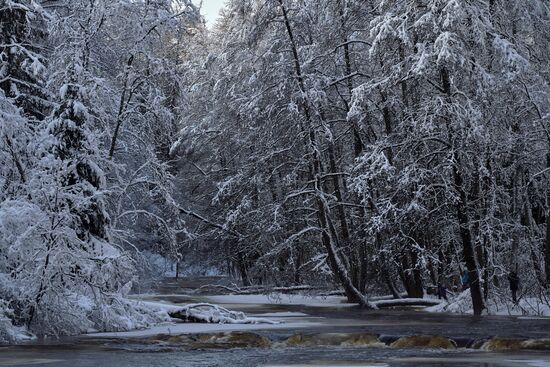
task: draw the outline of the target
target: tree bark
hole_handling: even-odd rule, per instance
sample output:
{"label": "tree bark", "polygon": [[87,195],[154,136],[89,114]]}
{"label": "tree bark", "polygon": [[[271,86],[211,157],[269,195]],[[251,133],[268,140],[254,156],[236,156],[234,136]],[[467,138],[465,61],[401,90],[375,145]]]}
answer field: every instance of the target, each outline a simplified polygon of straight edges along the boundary
{"label": "tree bark", "polygon": [[[479,275],[474,246],[470,229],[470,223],[467,212],[467,196],[464,187],[463,177],[460,170],[461,164],[460,158],[454,150],[451,154],[453,161],[453,165],[452,170],[454,186],[459,195],[459,199],[456,205],[456,209],[460,236],[463,248],[463,254],[470,280],[470,290],[474,313],[477,316],[481,314],[484,307],[483,296],[481,291]],[[447,70],[444,67],[441,71],[441,80],[444,92],[449,100],[452,98],[451,85],[451,81]],[[451,138],[453,134],[452,128],[448,125],[448,132]],[[449,125],[449,119],[446,123]],[[448,140],[452,142],[453,138]]]}
{"label": "tree bark", "polygon": [[[354,119],[351,123],[354,145],[354,156],[357,157],[361,155],[364,149],[364,145],[360,135],[359,128],[356,122]],[[344,33],[342,38],[344,54],[345,67],[345,71],[347,76],[352,76],[352,67],[351,58],[348,39],[347,35]],[[350,100],[351,100],[353,93],[353,81],[351,77],[347,77],[347,87]],[[345,32],[345,26],[344,9],[342,8],[342,4],[340,4],[340,17],[341,21],[342,31]],[[350,109],[349,102],[345,101],[347,111],[349,112]]]}
{"label": "tree bark", "polygon": [[[545,257],[545,264],[546,282],[546,286],[550,288],[550,208],[546,207],[546,236],[544,249]],[[550,170],[550,151],[546,157],[546,165]],[[550,205],[550,192],[547,196],[547,205]]]}
{"label": "tree bark", "polygon": [[459,193],[460,198],[456,208],[459,225],[459,229],[461,240],[463,247],[463,254],[470,280],[470,289],[473,307],[474,311],[474,315],[481,315],[484,305],[480,284],[479,275],[476,261],[474,248],[471,234],[469,226],[470,225],[467,213],[467,208],[466,204],[467,200],[463,187],[463,179],[458,167],[459,162],[455,162],[453,169],[454,184]]}
{"label": "tree bark", "polygon": [[308,145],[311,151],[310,169],[317,192],[317,215],[322,232],[321,241],[327,252],[329,263],[331,270],[343,287],[347,297],[350,302],[359,303],[362,307],[375,309],[376,307],[369,302],[353,284],[345,267],[338,253],[338,237],[330,216],[328,208],[324,201],[322,190],[321,174],[322,168],[320,153],[317,146],[316,135],[312,123],[312,117],[307,99],[306,87],[301,68],[301,65],[294,36],[286,8],[283,0],[278,0],[282,13],[285,26],[289,39],[292,53],[297,84],[305,100],[302,101],[302,107],[307,125]]}
{"label": "tree bark", "polygon": [[22,183],[26,183],[26,176],[24,168],[22,163],[17,154],[14,150],[13,144],[9,138],[10,137],[5,136],[5,138],[6,144],[10,151],[10,153],[15,164],[18,172],[20,176]]}
{"label": "tree bark", "polygon": [[328,148],[329,157],[331,174],[332,174],[332,180],[334,191],[335,196],[338,202],[336,207],[338,220],[339,219],[342,239],[346,245],[349,241],[349,229],[345,211],[343,204],[342,206],[343,197],[338,174],[338,169],[336,161],[335,154],[334,143],[331,141]]}
{"label": "tree bark", "polygon": [[358,303],[361,307],[369,309],[376,309],[376,306],[370,303],[366,298],[353,284],[346,269],[337,252],[338,242],[334,226],[327,212],[327,207],[322,198],[318,197],[318,202],[319,218],[322,229],[323,227],[322,240],[323,244],[327,252],[330,267],[343,287],[348,301],[352,303]]}
{"label": "tree bark", "polygon": [[[112,159],[114,155],[117,142],[120,130],[123,120],[123,116],[127,105],[130,101],[132,97],[132,92],[128,90],[130,70],[134,60],[134,56],[133,54],[128,58],[127,62],[124,79],[124,86],[120,97],[119,106],[115,127],[111,140],[108,157]],[[127,93],[131,93],[130,94],[129,98],[126,97]]]}

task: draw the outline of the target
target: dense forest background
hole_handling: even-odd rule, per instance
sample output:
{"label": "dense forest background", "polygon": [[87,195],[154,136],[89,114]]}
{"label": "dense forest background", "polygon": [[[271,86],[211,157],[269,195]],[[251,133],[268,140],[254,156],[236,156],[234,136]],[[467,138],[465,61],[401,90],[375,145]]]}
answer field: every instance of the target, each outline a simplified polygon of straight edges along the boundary
{"label": "dense forest background", "polygon": [[155,253],[181,264],[231,274],[245,285],[260,284],[266,286],[329,285],[342,290],[350,301],[370,308],[369,295],[390,293],[397,297],[423,297],[428,288],[440,283],[451,289],[461,288],[460,278],[467,272],[474,313],[480,314],[487,303],[504,296],[510,271],[518,271],[523,293],[548,304],[550,295],[550,4],[543,0],[229,0],[214,28],[207,29],[196,5],[187,0],[0,0],[0,341],[10,339],[8,324],[52,335],[79,333],[91,329],[122,330],[150,323],[155,316],[129,302],[124,296],[153,275],[146,254]]}

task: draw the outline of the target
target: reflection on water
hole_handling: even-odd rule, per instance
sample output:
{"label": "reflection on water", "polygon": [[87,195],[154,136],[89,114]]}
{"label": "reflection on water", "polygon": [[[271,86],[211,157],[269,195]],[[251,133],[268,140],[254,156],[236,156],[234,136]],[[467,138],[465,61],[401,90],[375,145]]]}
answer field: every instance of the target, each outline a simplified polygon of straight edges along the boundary
{"label": "reflection on water", "polygon": [[234,367],[311,367],[315,366],[354,367],[434,367],[441,366],[466,367],[550,367],[550,355],[533,353],[525,354],[504,354],[477,352],[461,350],[452,352],[446,351],[379,348],[344,348],[338,347],[262,349],[255,348],[222,350],[201,350],[189,351],[174,349],[168,353],[162,349],[150,351],[127,346],[125,350],[53,348],[36,347],[0,348],[0,366],[89,367]]}
{"label": "reflection on water", "polygon": [[[0,347],[0,366],[89,367],[319,367],[434,367],[442,366],[459,367],[550,367],[550,352],[492,353],[453,348],[471,346],[472,341],[485,341],[497,334],[503,338],[540,339],[549,337],[550,319],[540,319],[501,317],[474,318],[466,316],[431,314],[415,311],[402,310],[367,312],[358,308],[318,308],[296,305],[273,305],[245,304],[234,308],[268,317],[269,313],[290,318],[294,321],[301,318],[314,318],[320,325],[310,329],[280,329],[260,334],[270,338],[270,348],[262,336],[251,339],[249,334],[242,333],[246,340],[245,346],[259,346],[266,344],[264,348],[211,349],[223,347],[218,343],[225,340],[234,347],[239,345],[224,335],[215,338],[218,345],[210,345],[204,340],[190,340],[197,345],[195,350],[183,349],[184,342],[189,343],[190,336],[151,337],[140,343],[126,339],[109,339],[61,340],[66,345],[32,345],[17,347]],[[213,283],[212,279],[166,283],[166,293],[188,288],[195,289],[204,283]],[[153,295],[149,298],[175,303],[192,301],[189,296]],[[439,335],[453,338],[401,338],[412,335]],[[432,348],[446,346],[453,349],[410,349],[414,347]],[[394,347],[373,347],[378,341]],[[501,339],[495,346],[502,346],[505,339]]]}
{"label": "reflection on water", "polygon": [[550,367],[550,360],[512,360],[511,362],[519,363],[523,363],[533,367]]}
{"label": "reflection on water", "polygon": [[322,361],[312,362],[312,364],[287,365],[272,365],[258,366],[261,367],[387,367],[390,365],[383,363],[376,363],[360,362],[351,364],[347,363],[338,363]]}
{"label": "reflection on water", "polygon": [[4,358],[0,357],[0,366],[20,366],[43,365],[62,362],[62,360],[56,359],[42,359],[20,358]]}
{"label": "reflection on water", "polygon": [[477,354],[473,355],[458,355],[451,358],[445,357],[415,357],[395,358],[393,366],[444,366],[448,366],[497,367],[550,367],[550,355],[523,355],[495,354]]}

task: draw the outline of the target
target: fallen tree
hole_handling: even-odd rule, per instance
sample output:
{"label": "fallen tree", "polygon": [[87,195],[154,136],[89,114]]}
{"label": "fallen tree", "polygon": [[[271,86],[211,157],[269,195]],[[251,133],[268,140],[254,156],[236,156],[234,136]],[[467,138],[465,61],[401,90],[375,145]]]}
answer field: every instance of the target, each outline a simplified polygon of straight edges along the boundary
{"label": "fallen tree", "polygon": [[433,299],[411,298],[405,298],[401,299],[390,299],[392,300],[384,299],[380,300],[371,302],[379,308],[401,307],[406,306],[423,306],[427,307],[434,306],[441,304],[443,302],[440,300]]}
{"label": "fallen tree", "polygon": [[248,317],[242,312],[232,311],[220,306],[206,303],[201,303],[197,304],[190,304],[185,306],[178,310],[168,312],[169,316],[189,323],[208,323],[231,324],[279,324],[279,321],[272,320],[265,318]]}

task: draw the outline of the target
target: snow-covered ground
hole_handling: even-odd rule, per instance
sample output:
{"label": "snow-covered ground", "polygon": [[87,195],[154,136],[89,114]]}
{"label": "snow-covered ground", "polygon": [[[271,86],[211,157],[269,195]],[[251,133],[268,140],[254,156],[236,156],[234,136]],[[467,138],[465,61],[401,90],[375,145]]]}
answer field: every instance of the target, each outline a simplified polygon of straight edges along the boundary
{"label": "snow-covered ground", "polygon": [[[550,317],[550,306],[543,303],[538,299],[531,297],[526,297],[519,300],[517,305],[510,300],[506,299],[489,299],[485,305],[486,307],[485,314],[494,315],[531,317]],[[470,291],[466,290],[455,297],[451,298],[449,302],[443,302],[438,305],[426,308],[425,311],[430,312],[448,312],[460,314],[472,314],[473,310]]]}
{"label": "snow-covered ground", "polygon": [[[345,297],[337,296],[317,296],[294,294],[283,294],[275,293],[266,295],[219,295],[201,296],[200,301],[206,304],[221,305],[228,309],[257,310],[253,316],[243,314],[244,319],[236,322],[232,322],[212,323],[184,323],[173,320],[147,329],[122,332],[94,333],[89,335],[95,337],[113,337],[126,338],[145,337],[161,334],[181,334],[261,330],[294,329],[312,328],[329,325],[345,327],[351,325],[356,326],[360,324],[369,325],[369,319],[342,319],[334,320],[323,317],[313,317],[305,313],[291,310],[275,311],[269,306],[280,305],[294,306],[298,305],[317,308],[349,308],[357,305],[345,303]],[[420,302],[428,302],[441,303],[422,309],[432,313],[448,313],[467,314],[472,312],[470,293],[466,291],[451,299],[450,302],[440,301],[434,298],[420,299],[404,299],[396,300],[382,299],[376,302],[387,307],[392,305],[392,302],[398,302],[399,306],[413,305]],[[513,315],[531,319],[550,316],[550,310],[531,299],[522,299],[517,307],[513,304],[488,302],[488,314],[495,315]],[[140,295],[134,301],[142,307],[151,310],[160,316],[183,309],[188,302],[193,303],[193,299],[186,300],[177,299],[182,295],[172,295],[175,303],[169,302],[171,295],[163,295],[165,299],[161,301],[148,301],[154,295]],[[205,317],[217,312],[216,307],[211,310],[206,309]],[[260,313],[262,308],[266,308],[266,312]]]}
{"label": "snow-covered ground", "polygon": [[[128,338],[145,337],[162,334],[176,335],[181,334],[204,333],[218,332],[243,331],[285,329],[299,329],[324,325],[316,318],[310,317],[306,314],[293,312],[271,312],[247,317],[243,322],[233,323],[229,322],[215,323],[195,323],[167,322],[160,325],[145,329],[121,332],[92,333],[87,335],[94,337],[111,337]],[[160,314],[182,310],[185,306],[164,302],[142,301],[137,301],[142,307],[146,307]],[[264,298],[260,296],[237,296],[246,298],[240,300],[241,304],[256,301],[272,300],[270,297]],[[214,296],[214,297],[221,305],[226,296]],[[235,304],[235,298],[228,298]]]}
{"label": "snow-covered ground", "polygon": [[284,317],[275,317],[272,319],[282,323],[274,324],[230,324],[176,323],[166,324],[142,330],[138,330],[126,332],[98,333],[88,334],[89,336],[96,337],[138,338],[164,334],[172,335],[202,333],[241,331],[268,330],[287,329],[302,329],[322,325],[322,323],[296,319],[287,321]]}

